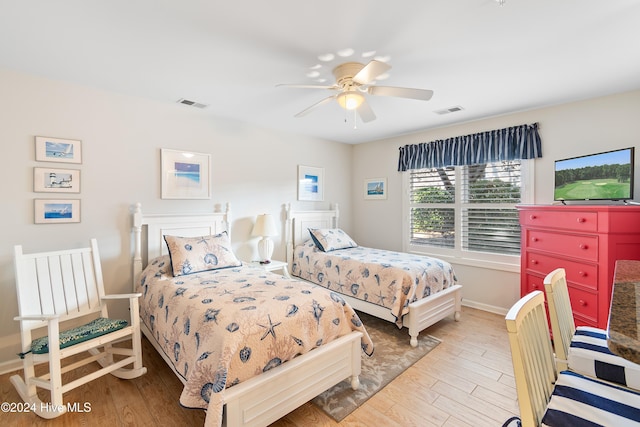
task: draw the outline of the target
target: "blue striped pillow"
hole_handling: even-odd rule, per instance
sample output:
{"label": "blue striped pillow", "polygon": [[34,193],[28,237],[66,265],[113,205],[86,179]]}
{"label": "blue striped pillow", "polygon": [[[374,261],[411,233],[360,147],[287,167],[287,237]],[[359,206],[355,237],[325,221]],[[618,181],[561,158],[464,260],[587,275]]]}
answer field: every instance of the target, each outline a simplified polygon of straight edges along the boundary
{"label": "blue striped pillow", "polygon": [[640,426],[640,393],[627,388],[621,387],[584,376],[571,371],[561,371],[556,382],[553,393],[542,421],[542,425],[551,427],[582,426]]}
{"label": "blue striped pillow", "polygon": [[611,352],[607,346],[606,331],[591,327],[579,326],[572,338],[568,355],[568,368],[581,374],[617,383],[640,391],[640,365],[631,362]]}

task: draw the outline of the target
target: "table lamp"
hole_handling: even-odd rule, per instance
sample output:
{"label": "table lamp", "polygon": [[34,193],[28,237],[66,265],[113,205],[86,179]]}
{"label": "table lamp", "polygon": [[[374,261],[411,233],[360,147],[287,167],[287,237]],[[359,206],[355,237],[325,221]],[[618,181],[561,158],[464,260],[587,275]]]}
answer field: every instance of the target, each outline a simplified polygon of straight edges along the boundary
{"label": "table lamp", "polygon": [[262,214],[257,217],[252,233],[253,236],[260,236],[263,238],[259,240],[257,247],[260,258],[260,263],[265,264],[270,263],[274,248],[274,242],[268,237],[278,235],[275,223],[271,214]]}

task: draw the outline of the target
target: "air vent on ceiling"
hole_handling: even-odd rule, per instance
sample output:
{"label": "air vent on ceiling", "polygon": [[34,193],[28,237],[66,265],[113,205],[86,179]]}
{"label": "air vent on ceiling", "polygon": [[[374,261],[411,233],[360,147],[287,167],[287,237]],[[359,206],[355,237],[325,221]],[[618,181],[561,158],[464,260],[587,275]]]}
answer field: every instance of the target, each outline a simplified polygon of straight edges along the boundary
{"label": "air vent on ceiling", "polygon": [[180,99],[176,102],[186,105],[191,106],[198,108],[205,108],[209,105],[201,103],[185,99]]}
{"label": "air vent on ceiling", "polygon": [[455,106],[451,107],[439,110],[433,111],[437,114],[444,115],[442,114],[447,114],[455,112],[461,111],[464,109],[460,106]]}

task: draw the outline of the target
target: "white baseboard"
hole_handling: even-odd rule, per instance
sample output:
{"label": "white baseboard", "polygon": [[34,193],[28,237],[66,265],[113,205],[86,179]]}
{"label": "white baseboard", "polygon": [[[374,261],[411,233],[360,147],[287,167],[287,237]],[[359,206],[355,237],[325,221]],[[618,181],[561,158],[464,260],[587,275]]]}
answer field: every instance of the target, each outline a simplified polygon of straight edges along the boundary
{"label": "white baseboard", "polygon": [[5,362],[0,363],[0,375],[3,375],[10,372],[14,371],[21,370],[23,366],[22,363],[21,359],[17,358],[19,359],[10,360]]}
{"label": "white baseboard", "polygon": [[465,306],[485,311],[501,315],[506,315],[509,310],[504,308],[468,300],[463,298],[462,305]]}

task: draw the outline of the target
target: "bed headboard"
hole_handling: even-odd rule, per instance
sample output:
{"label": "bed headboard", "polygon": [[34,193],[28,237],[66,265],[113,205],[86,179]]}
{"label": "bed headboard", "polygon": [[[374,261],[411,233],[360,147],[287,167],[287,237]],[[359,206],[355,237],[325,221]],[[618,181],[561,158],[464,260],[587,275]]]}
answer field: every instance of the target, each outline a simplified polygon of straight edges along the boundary
{"label": "bed headboard", "polygon": [[134,250],[133,259],[133,275],[134,283],[149,260],[168,253],[163,235],[173,235],[185,237],[193,237],[218,234],[224,231],[230,232],[230,207],[227,202],[224,212],[176,214],[143,214],[141,204],[137,203],[134,208],[133,217]]}
{"label": "bed headboard", "polygon": [[287,238],[286,240],[287,262],[291,265],[293,258],[293,249],[299,244],[304,242],[310,238],[308,228],[338,228],[339,212],[338,204],[333,204],[333,209],[327,210],[301,211],[292,210],[291,204],[286,204],[286,228]]}

